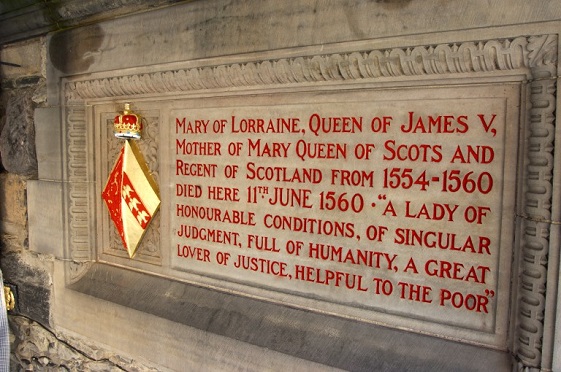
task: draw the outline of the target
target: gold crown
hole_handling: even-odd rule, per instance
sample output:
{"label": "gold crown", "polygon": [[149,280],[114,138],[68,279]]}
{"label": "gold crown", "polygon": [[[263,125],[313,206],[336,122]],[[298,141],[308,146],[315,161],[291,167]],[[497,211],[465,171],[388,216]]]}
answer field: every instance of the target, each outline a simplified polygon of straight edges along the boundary
{"label": "gold crown", "polygon": [[116,116],[114,120],[114,133],[115,137],[119,138],[128,139],[140,139],[143,126],[141,116],[134,113],[130,110],[130,103],[125,103],[123,114]]}

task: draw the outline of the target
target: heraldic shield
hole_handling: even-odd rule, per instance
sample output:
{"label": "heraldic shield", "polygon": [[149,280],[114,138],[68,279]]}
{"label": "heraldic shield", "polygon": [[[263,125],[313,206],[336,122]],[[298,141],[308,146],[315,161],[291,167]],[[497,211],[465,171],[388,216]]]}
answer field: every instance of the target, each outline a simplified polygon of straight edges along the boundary
{"label": "heraldic shield", "polygon": [[131,259],[135,254],[138,246],[148,226],[160,205],[159,190],[157,184],[152,176],[140,151],[134,141],[126,140],[102,193],[103,198],[109,210],[110,216],[122,240],[125,249]]}

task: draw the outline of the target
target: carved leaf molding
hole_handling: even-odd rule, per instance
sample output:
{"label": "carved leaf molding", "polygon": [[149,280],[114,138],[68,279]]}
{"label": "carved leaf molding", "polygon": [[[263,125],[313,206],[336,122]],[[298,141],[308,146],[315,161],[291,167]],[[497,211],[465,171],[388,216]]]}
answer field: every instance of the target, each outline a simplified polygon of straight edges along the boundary
{"label": "carved leaf molding", "polygon": [[556,63],[557,35],[542,35],[496,40],[442,44],[434,45],[309,56],[181,69],[68,82],[66,86],[66,97],[68,101],[76,101],[99,98],[143,95],[231,88],[273,86],[277,85],[362,80],[410,76],[422,76],[517,70],[543,64]]}

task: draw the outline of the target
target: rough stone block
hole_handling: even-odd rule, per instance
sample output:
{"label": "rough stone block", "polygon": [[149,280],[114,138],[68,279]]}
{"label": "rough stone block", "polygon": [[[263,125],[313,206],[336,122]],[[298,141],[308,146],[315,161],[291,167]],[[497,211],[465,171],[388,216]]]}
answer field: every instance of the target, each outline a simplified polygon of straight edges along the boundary
{"label": "rough stone block", "polygon": [[13,369],[34,370],[42,370],[46,368],[55,368],[63,370],[80,370],[101,371],[120,370],[157,371],[157,369],[143,365],[101,349],[93,349],[92,346],[79,339],[67,340],[60,340],[59,336],[47,330],[41,325],[29,319],[15,316],[10,318],[10,327],[14,336],[14,352],[12,356],[11,365]]}
{"label": "rough stone block", "polygon": [[37,163],[35,145],[35,131],[33,121],[33,101],[34,89],[20,89],[17,94],[13,94],[9,97],[7,102],[5,122],[0,133],[0,156],[3,167],[9,172],[32,177],[37,174]]}
{"label": "rough stone block", "polygon": [[0,173],[0,233],[4,251],[21,250],[26,245],[27,231],[27,220],[26,189],[27,183],[25,177],[7,173]]}

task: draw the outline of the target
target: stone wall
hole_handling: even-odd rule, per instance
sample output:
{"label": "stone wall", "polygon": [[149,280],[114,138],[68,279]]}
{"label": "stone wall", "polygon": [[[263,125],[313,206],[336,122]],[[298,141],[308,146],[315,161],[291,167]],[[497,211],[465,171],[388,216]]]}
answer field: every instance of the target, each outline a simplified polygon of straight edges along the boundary
{"label": "stone wall", "polygon": [[37,178],[37,157],[35,149],[35,110],[46,105],[46,92],[44,66],[45,45],[43,37],[8,45],[0,49],[0,60],[21,66],[1,66],[0,117],[0,265],[5,283],[13,288],[16,299],[16,308],[9,313],[11,344],[11,370],[42,370],[61,369],[74,371],[83,370],[109,371],[114,370],[156,370],[108,351],[100,346],[93,346],[91,340],[67,336],[53,330],[50,318],[53,284],[53,256],[30,251],[28,241],[28,213],[27,194],[28,182]]}
{"label": "stone wall", "polygon": [[[41,74],[41,49],[44,44],[39,40],[3,48],[0,54],[4,61],[10,60],[23,67],[9,66],[2,66],[2,75],[0,101],[0,243],[1,252],[0,264],[6,284],[12,285],[17,299],[17,306],[11,314],[21,314],[22,319],[47,325],[49,321],[50,278],[51,274],[44,258],[31,254],[28,249],[27,181],[37,177],[37,162],[35,149],[34,108],[45,102],[45,76]],[[22,334],[17,322],[13,322],[14,318],[10,316],[11,326],[16,334]],[[19,342],[19,338],[15,336],[13,345],[15,351]],[[12,368],[19,364],[16,356],[12,362]]]}

